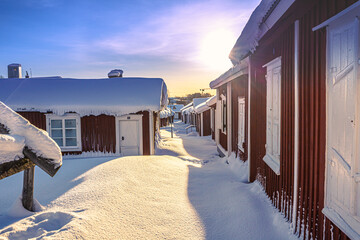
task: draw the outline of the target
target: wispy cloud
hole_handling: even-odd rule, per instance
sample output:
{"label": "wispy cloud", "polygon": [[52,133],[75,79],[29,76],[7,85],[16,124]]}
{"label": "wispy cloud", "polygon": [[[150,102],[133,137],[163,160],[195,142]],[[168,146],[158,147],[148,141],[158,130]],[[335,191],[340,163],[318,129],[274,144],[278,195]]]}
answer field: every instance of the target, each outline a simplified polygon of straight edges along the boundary
{"label": "wispy cloud", "polygon": [[114,31],[102,37],[94,37],[90,39],[82,38],[80,32],[85,31],[82,29],[70,30],[70,32],[62,33],[62,36],[53,36],[51,39],[70,49],[69,52],[74,59],[98,62],[100,57],[105,53],[110,54],[123,55],[164,57],[173,60],[177,60],[193,62],[197,60],[203,39],[207,34],[220,29],[229,31],[234,33],[233,42],[235,43],[236,39],[240,33],[254,7],[246,1],[243,3],[236,1],[212,0],[214,1],[206,1],[183,3],[167,8],[156,10],[135,24],[129,23],[131,27],[125,30],[114,27]]}
{"label": "wispy cloud", "polygon": [[191,60],[198,51],[202,40],[206,34],[218,29],[225,29],[239,34],[242,28],[246,22],[253,8],[245,9],[235,3],[227,4],[222,1],[216,1],[210,2],[200,2],[183,5],[179,5],[165,11],[158,11],[151,15],[146,21],[127,32],[113,35],[113,36],[101,39],[93,43],[95,47],[108,51],[112,51],[120,54],[166,56],[170,58]]}

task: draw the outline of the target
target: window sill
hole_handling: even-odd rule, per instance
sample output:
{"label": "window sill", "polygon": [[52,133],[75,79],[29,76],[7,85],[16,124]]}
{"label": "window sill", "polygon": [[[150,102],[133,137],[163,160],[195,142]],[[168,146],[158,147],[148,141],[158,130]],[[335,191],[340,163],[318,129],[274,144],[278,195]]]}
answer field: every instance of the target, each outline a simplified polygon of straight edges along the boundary
{"label": "window sill", "polygon": [[81,147],[60,147],[61,151],[64,152],[69,152],[78,151],[82,151]]}
{"label": "window sill", "polygon": [[322,209],[322,213],[332,222],[343,232],[351,239],[360,239],[360,233],[359,233],[346,222],[336,211],[330,208],[326,207]]}
{"label": "window sill", "polygon": [[274,171],[276,175],[280,175],[280,163],[274,160],[271,156],[267,154],[263,157],[263,161]]}

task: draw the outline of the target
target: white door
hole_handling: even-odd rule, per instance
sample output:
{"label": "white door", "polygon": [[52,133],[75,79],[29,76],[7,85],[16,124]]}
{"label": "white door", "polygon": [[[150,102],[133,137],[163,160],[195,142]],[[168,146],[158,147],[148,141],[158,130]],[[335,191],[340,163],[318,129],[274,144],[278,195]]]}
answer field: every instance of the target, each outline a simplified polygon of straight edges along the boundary
{"label": "white door", "polygon": [[139,133],[139,121],[133,120],[120,120],[119,125],[120,134],[119,132],[120,141],[120,153],[125,156],[134,155],[138,155],[140,154]]}
{"label": "white door", "polygon": [[326,206],[335,210],[351,227],[359,228],[360,217],[359,161],[359,157],[356,152],[356,134],[357,130],[355,120],[356,120],[357,102],[356,92],[358,87],[358,81],[356,76],[358,65],[357,57],[358,33],[358,23],[354,18],[350,21],[344,22],[329,27],[328,64],[328,77],[327,81],[328,89],[328,104],[327,151],[326,200]]}

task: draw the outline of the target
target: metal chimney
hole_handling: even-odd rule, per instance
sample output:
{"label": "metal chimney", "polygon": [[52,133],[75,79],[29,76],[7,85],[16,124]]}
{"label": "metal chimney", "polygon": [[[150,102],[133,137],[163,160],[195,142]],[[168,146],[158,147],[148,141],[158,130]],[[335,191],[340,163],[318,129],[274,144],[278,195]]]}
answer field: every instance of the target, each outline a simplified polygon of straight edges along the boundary
{"label": "metal chimney", "polygon": [[21,64],[12,63],[14,64],[9,64],[8,67],[8,78],[21,78],[22,76],[21,68]]}
{"label": "metal chimney", "polygon": [[118,77],[122,77],[123,73],[123,70],[117,69],[113,69],[115,70],[111,70],[108,74],[108,77],[111,78]]}

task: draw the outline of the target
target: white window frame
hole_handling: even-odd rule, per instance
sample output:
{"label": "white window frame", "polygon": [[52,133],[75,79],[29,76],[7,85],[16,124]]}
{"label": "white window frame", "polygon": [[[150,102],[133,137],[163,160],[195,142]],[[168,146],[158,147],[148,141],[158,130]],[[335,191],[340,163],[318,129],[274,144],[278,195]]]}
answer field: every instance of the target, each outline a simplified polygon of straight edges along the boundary
{"label": "white window frame", "polygon": [[[223,134],[227,134],[227,105],[226,96],[222,94],[221,94],[220,98],[221,108],[221,130]],[[225,116],[224,118],[224,114],[226,114]]]}
{"label": "white window frame", "polygon": [[[266,144],[265,146],[266,150],[266,154],[263,158],[263,161],[278,175],[280,175],[280,157],[281,145],[280,147],[281,141],[281,56],[274,59],[262,67],[266,67],[267,71],[266,79],[267,83],[266,109],[266,131],[272,131],[271,132],[272,139],[266,138]],[[278,116],[279,122],[278,124],[280,129],[276,132],[273,128],[275,120],[274,121],[275,116],[273,114],[273,108],[274,108],[272,95],[270,98],[269,95],[271,89],[271,96],[274,91],[273,89],[274,85],[269,83],[273,82],[272,81],[272,75],[274,70],[276,71],[280,70],[280,77],[277,90],[279,95],[278,104],[278,111]],[[273,152],[274,148],[273,135],[278,134],[278,140],[277,144],[278,148],[278,154],[274,155]],[[269,126],[268,122],[271,122],[271,125]],[[271,119],[268,118],[272,115]],[[267,132],[265,136],[268,136]]]}
{"label": "white window frame", "polygon": [[[244,146],[245,140],[245,97],[238,97],[238,148],[243,152],[245,152]],[[240,110],[242,106],[244,109],[243,115],[244,116],[240,117]],[[239,127],[242,126],[242,128]]]}
{"label": "white window frame", "polygon": [[[63,142],[63,146],[59,146],[62,152],[81,151],[82,151],[81,130],[81,126],[80,115],[75,113],[67,113],[61,116],[54,114],[46,114],[46,130],[51,138],[52,138],[51,127],[51,120],[62,120],[62,124]],[[66,142],[65,127],[65,120],[67,120],[68,119],[75,119],[76,121],[76,141],[77,145],[75,146],[65,146]]]}

